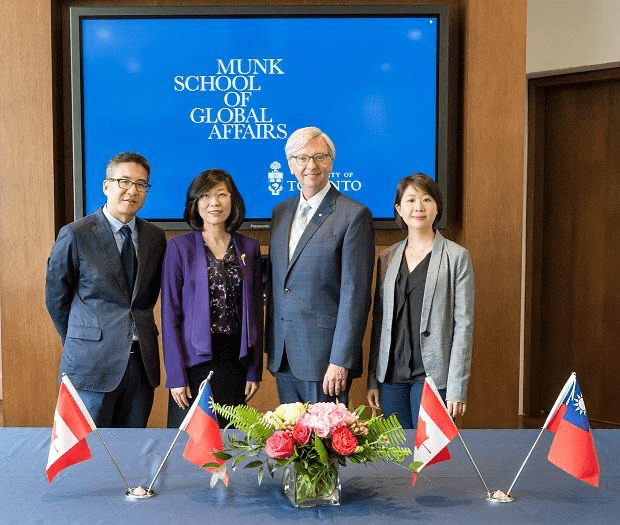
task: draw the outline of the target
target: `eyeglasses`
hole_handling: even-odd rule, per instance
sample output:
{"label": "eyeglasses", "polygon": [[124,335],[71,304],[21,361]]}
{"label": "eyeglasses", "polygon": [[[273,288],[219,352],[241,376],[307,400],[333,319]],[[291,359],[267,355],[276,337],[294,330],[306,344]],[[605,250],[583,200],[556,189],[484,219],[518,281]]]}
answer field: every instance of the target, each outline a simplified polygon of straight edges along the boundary
{"label": "eyeglasses", "polygon": [[324,153],[318,153],[310,156],[305,154],[290,157],[295,159],[298,165],[302,167],[307,165],[312,158],[316,164],[323,164],[329,162],[331,158],[330,154]]}
{"label": "eyeglasses", "polygon": [[204,198],[208,201],[211,201],[213,199],[217,200],[219,202],[224,201],[232,196],[231,195],[231,194],[223,192],[220,192],[215,194],[205,193],[201,194],[199,198]]}
{"label": "eyeglasses", "polygon": [[138,192],[142,193],[146,193],[151,188],[151,184],[146,183],[142,182],[135,182],[129,179],[121,178],[109,178],[106,180],[112,181],[116,181],[120,188],[125,190],[129,190],[134,184]]}

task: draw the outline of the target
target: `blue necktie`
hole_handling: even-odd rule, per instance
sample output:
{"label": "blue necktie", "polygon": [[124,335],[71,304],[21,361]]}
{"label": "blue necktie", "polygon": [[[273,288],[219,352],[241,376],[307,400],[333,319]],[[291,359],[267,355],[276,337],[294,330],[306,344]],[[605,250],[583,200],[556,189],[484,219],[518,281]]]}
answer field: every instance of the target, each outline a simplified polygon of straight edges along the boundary
{"label": "blue necktie", "polygon": [[121,260],[126,274],[130,297],[133,296],[133,291],[138,264],[134,245],[133,244],[130,227],[127,224],[121,227],[120,232],[123,237],[123,243],[121,253]]}

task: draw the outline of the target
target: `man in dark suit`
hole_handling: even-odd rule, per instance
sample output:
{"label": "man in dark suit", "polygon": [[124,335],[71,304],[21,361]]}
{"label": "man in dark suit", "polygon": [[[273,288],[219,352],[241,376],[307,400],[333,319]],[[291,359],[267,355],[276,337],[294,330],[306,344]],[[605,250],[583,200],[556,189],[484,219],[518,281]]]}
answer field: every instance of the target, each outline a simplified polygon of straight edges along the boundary
{"label": "man in dark suit", "polygon": [[299,181],[302,193],[285,201],[273,209],[270,250],[271,282],[267,337],[268,369],[275,374],[280,402],[313,402],[341,400],[345,403],[352,380],[362,374],[362,342],[368,318],[371,285],[374,263],[374,241],[370,212],[368,208],[340,193],[328,181],[336,151],[332,142],[319,128],[310,127],[297,130],[288,139],[285,150],[291,171]]}
{"label": "man in dark suit", "polygon": [[136,213],[142,208],[149,188],[150,167],[147,160],[139,154],[130,152],[117,154],[108,162],[103,188],[108,202],[94,213],[63,227],[59,233],[48,260],[46,283],[46,306],[64,345],[59,374],[67,373],[98,427],[146,427],[153,403],[154,389],[160,382],[159,352],[153,310],[159,294],[162,262],[166,244],[165,235],[160,229],[136,217]]}

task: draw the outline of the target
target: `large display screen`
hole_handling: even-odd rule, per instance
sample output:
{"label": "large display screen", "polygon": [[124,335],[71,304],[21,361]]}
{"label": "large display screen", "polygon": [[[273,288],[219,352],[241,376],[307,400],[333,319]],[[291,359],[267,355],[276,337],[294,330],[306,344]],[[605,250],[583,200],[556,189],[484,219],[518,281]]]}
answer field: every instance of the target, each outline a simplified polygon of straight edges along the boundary
{"label": "large display screen", "polygon": [[231,173],[246,203],[246,227],[267,226],[274,204],[299,192],[299,186],[288,165],[283,148],[290,133],[303,126],[317,126],[331,137],[337,149],[330,182],[342,192],[367,205],[376,220],[392,220],[394,191],[399,178],[419,170],[437,179],[445,191],[445,98],[447,9],[424,6],[338,8],[295,8],[195,9],[120,9],[72,8],[75,216],[90,214],[106,201],[101,188],[107,160],[119,151],[138,151],[150,161],[152,186],[139,217],[165,223],[168,228],[186,227],[182,220],[186,191],[191,181],[200,171],[218,167]]}

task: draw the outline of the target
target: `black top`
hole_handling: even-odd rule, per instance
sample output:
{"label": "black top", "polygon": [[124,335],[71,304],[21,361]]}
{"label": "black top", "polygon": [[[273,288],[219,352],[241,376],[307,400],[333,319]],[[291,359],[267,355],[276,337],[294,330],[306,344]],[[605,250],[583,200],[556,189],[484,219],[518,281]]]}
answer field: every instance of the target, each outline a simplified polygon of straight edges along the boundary
{"label": "black top", "polygon": [[242,277],[238,256],[231,239],[223,258],[218,260],[205,243],[207,257],[210,303],[211,333],[217,333],[235,334],[240,332],[241,323]]}
{"label": "black top", "polygon": [[420,345],[420,325],[426,278],[428,271],[431,256],[431,252],[409,273],[405,253],[403,253],[400,269],[395,282],[394,301],[394,309],[390,355],[385,382],[390,383],[406,382],[412,380],[416,382],[423,382],[426,374],[422,361]]}

